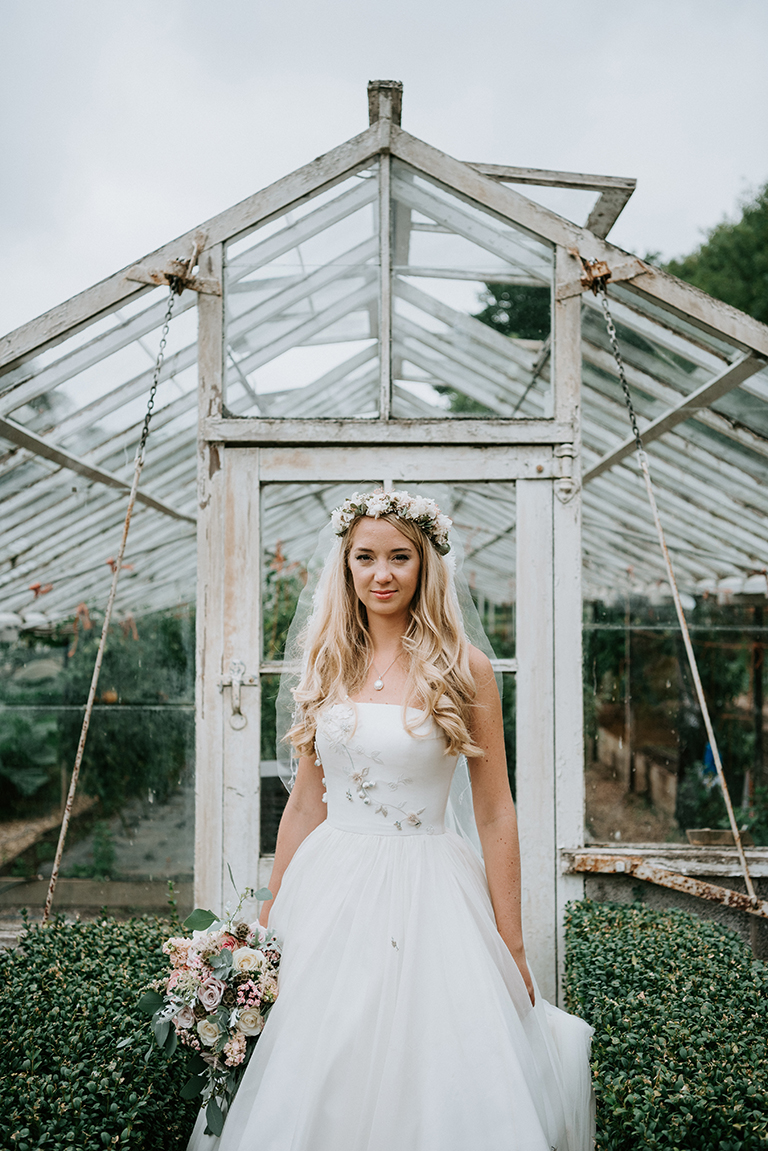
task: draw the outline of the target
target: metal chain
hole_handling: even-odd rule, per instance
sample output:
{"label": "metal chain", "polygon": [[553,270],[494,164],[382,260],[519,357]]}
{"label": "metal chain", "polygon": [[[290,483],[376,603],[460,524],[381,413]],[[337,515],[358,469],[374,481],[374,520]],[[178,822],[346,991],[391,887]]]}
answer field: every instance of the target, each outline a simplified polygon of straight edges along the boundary
{"label": "metal chain", "polygon": [[625,373],[624,365],[618,343],[617,334],[612,318],[609,305],[606,285],[600,282],[597,293],[604,315],[608,334],[616,364],[628,411],[632,430],[638,452],[643,452],[643,445]]}
{"label": "metal chain", "polygon": [[153,411],[160,373],[163,365],[169,329],[177,293],[175,284],[171,282],[171,289],[167,309],[165,314],[157,356],[139,443],[137,449],[137,458],[143,462],[144,452],[149,432],[149,426]]}

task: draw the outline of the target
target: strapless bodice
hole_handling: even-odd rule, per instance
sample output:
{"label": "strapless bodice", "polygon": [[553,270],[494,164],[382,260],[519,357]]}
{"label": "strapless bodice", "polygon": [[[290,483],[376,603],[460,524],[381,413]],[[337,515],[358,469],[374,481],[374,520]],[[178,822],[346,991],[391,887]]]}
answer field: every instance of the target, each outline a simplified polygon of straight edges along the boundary
{"label": "strapless bodice", "polygon": [[[340,703],[326,708],[319,717],[316,742],[323,769],[329,825],[339,829],[363,834],[386,835],[441,834],[445,829],[445,812],[457,757],[446,755],[446,738],[432,717],[425,718],[413,736],[404,728],[402,706],[372,703]],[[418,709],[408,708],[409,717],[421,714]]]}

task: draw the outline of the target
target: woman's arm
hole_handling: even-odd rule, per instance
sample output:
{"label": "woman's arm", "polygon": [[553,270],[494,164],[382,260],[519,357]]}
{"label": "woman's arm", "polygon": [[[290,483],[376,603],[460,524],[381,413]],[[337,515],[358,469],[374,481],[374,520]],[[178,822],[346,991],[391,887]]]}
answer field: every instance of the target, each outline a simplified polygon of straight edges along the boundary
{"label": "woman's arm", "polygon": [[[278,832],[274,864],[269,884],[273,898],[277,895],[284,873],[300,844],[326,818],[327,809],[322,797],[324,789],[322,781],[322,768],[315,765],[314,758],[305,756],[300,758],[295,782],[282,816]],[[267,926],[272,899],[263,904],[259,918],[262,925]]]}
{"label": "woman's arm", "polygon": [[483,749],[483,755],[468,760],[472,786],[474,812],[483,852],[489,888],[498,930],[517,964],[532,1002],[534,998],[533,984],[526,960],[522,933],[521,900],[521,868],[516,816],[508,779],[501,704],[490,659],[473,647],[470,654],[470,665],[477,687],[477,695],[473,707],[470,733],[475,744]]}

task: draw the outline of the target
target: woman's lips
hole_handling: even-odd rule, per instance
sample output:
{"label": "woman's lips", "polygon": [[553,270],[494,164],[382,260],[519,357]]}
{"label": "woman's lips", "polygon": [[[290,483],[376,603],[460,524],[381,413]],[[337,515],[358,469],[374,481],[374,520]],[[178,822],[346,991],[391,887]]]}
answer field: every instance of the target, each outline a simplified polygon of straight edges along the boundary
{"label": "woman's lips", "polygon": [[377,591],[375,590],[371,593],[378,599],[386,600],[392,597],[395,593],[394,589],[393,590],[381,591]]}

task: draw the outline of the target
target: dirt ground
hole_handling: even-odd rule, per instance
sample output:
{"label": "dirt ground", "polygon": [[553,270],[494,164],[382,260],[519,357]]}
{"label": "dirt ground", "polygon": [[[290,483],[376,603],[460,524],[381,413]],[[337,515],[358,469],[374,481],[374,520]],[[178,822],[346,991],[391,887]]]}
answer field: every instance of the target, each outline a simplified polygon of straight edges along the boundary
{"label": "dirt ground", "polygon": [[674,818],[652,806],[645,797],[626,793],[624,785],[613,768],[599,763],[594,763],[587,768],[585,775],[586,795],[586,842],[591,843],[642,843],[685,842],[685,836],[679,829]]}

